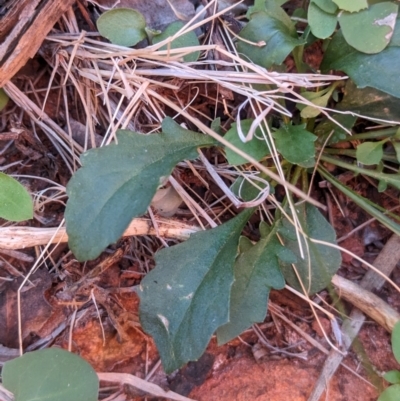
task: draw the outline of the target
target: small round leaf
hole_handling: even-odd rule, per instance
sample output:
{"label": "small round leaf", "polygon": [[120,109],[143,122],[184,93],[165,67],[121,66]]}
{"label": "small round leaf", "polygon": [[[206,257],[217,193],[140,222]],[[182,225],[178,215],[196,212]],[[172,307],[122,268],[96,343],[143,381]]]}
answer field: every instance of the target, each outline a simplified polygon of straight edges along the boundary
{"label": "small round leaf", "polygon": [[[186,47],[194,47],[199,46],[199,42],[196,34],[192,31],[187,33],[179,36],[170,43],[170,49],[176,49]],[[153,40],[153,44],[156,44],[160,42],[177,33],[184,25],[181,21],[177,21],[170,24],[161,34],[154,36]],[[198,60],[200,53],[199,51],[195,51],[186,55],[182,58],[186,62],[194,62]],[[165,50],[169,47],[166,45],[162,47],[161,46],[160,50]]]}
{"label": "small round leaf", "polygon": [[336,15],[331,14],[324,11],[313,2],[310,2],[308,10],[308,20],[312,34],[318,38],[325,39],[334,33],[337,23],[337,19]]}
{"label": "small round leaf", "polygon": [[97,401],[98,397],[99,381],[96,373],[93,369],[85,360],[74,354],[58,348],[51,348],[25,354],[21,357],[5,362],[2,372],[3,384],[5,388],[13,393],[16,401],[74,401],[78,400],[87,401]]}
{"label": "small round leaf", "polygon": [[31,197],[26,189],[15,179],[5,174],[0,172],[0,217],[10,221],[22,221],[30,219],[33,217],[33,205]]}
{"label": "small round leaf", "polygon": [[392,384],[400,384],[400,371],[396,370],[392,370],[387,372],[383,376],[385,380]]}
{"label": "small round leaf", "polygon": [[146,23],[145,19],[141,13],[135,10],[126,8],[120,8],[104,12],[97,21],[97,27],[101,35],[109,40],[114,44],[129,47],[135,45],[146,37],[145,26],[146,28]]}
{"label": "small round leaf", "polygon": [[380,395],[377,401],[398,401],[400,398],[400,384],[396,384],[389,387]]}

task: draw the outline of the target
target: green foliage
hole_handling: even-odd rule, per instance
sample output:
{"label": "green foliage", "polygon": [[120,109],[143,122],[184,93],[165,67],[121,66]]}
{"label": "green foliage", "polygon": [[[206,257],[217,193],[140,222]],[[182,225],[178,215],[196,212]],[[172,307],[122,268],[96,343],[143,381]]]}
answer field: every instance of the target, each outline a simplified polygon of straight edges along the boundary
{"label": "green foliage", "polygon": [[382,224],[397,235],[400,235],[400,225],[385,213],[387,211],[380,211],[378,207],[367,199],[358,194],[343,184],[338,180],[330,174],[321,166],[318,169],[319,173],[329,182],[342,192],[346,196]]}
{"label": "green foliage", "polygon": [[383,154],[383,144],[388,141],[386,140],[375,142],[365,142],[357,146],[356,155],[358,162],[367,165],[371,165],[378,164],[382,160]]}
{"label": "green foliage", "polygon": [[[285,69],[284,61],[291,52],[298,72],[309,72],[304,60],[304,49],[318,38],[332,38],[325,54],[322,66],[323,71],[341,70],[353,78],[346,85],[341,99],[341,81],[319,90],[302,90],[301,94],[311,105],[298,103],[294,121],[271,114],[269,118],[272,127],[281,127],[273,133],[274,144],[282,161],[282,171],[288,180],[307,186],[307,169],[315,166],[316,148],[321,151],[321,161],[335,164],[343,169],[367,175],[377,180],[379,189],[384,190],[388,184],[400,189],[400,174],[387,174],[383,162],[400,160],[400,143],[396,137],[375,137],[359,145],[357,149],[321,148],[348,139],[346,129],[352,129],[357,117],[333,111],[331,115],[343,128],[337,125],[320,112],[320,107],[334,106],[337,110],[365,113],[372,118],[399,119],[400,80],[397,67],[400,63],[400,27],[395,25],[399,7],[391,1],[369,3],[365,0],[310,0],[307,12],[299,10],[296,15],[309,19],[302,37],[298,36],[296,24],[281,7],[285,0],[257,0],[247,14],[249,21],[240,32],[236,42],[237,50],[243,58],[266,68],[277,66],[280,72]],[[300,223],[299,231],[294,230],[292,210],[286,208],[286,217],[276,213],[273,225],[260,224],[261,239],[255,244],[239,235],[253,211],[247,210],[217,228],[194,234],[185,242],[160,251],[155,255],[156,266],[142,281],[140,288],[140,319],[144,330],[154,337],[166,372],[171,372],[189,361],[199,359],[215,331],[219,343],[226,343],[253,324],[264,320],[271,288],[284,288],[285,281],[302,292],[299,278],[308,293],[312,294],[325,288],[340,266],[341,260],[340,252],[332,246],[336,244],[334,230],[317,209],[309,204],[301,203],[295,205],[296,218]],[[168,176],[178,162],[197,157],[197,148],[217,144],[208,137],[183,129],[167,117],[163,122],[161,134],[144,135],[120,130],[117,135],[118,143],[99,149],[91,150],[82,156],[82,167],[73,177],[67,187],[69,199],[65,216],[71,249],[79,260],[94,259],[108,245],[118,239],[133,218],[145,213],[162,179]],[[262,160],[270,154],[269,142],[258,126],[251,141],[243,142],[255,120],[249,119],[241,122],[240,128],[234,122],[224,138],[236,147],[267,165],[270,160]],[[395,217],[354,192],[319,165],[318,170],[323,177],[388,228],[399,234],[400,228]],[[145,37],[145,22],[126,20],[105,21],[108,39],[130,47]],[[245,201],[256,199],[261,191],[239,176],[230,189]],[[161,49],[198,46],[199,42],[195,34],[191,32],[175,39]],[[161,35],[151,31],[152,43],[159,43],[176,34],[183,26],[183,22],[174,22]],[[223,149],[230,167],[248,164],[247,160],[228,149]],[[398,372],[388,372],[386,378],[396,384],[381,395],[392,394],[398,382]],[[183,55],[183,61],[192,62],[198,60],[199,52]],[[383,144],[390,141],[397,153],[383,152]],[[352,156],[355,163],[347,163],[331,154]],[[221,120],[212,122],[212,129],[222,135]],[[374,170],[357,165],[356,160],[362,165],[378,165]],[[122,24],[128,28],[111,38]],[[276,89],[271,85],[263,85],[264,90]],[[324,241],[326,245],[314,243],[312,239]],[[104,29],[99,18],[99,30]],[[277,104],[284,101],[277,96]]]}
{"label": "green foliage", "polygon": [[275,144],[278,151],[285,159],[291,163],[300,165],[303,167],[312,167],[315,163],[315,147],[314,142],[316,141],[317,137],[305,129],[305,127],[300,125],[297,126],[284,124],[281,128],[276,131],[273,135],[275,139]]}
{"label": "green foliage", "polygon": [[333,0],[337,5],[340,9],[350,12],[357,12],[368,7],[368,1],[366,0],[354,0],[350,1],[346,0]]}
{"label": "green foliage", "polygon": [[326,107],[330,98],[332,94],[335,89],[335,85],[330,86],[317,92],[306,91],[302,93],[302,96],[314,104],[319,107],[314,107],[310,105],[298,104],[297,107],[301,112],[301,118],[314,118],[318,116],[321,112],[320,107]]}
{"label": "green foliage", "polygon": [[400,364],[400,322],[397,322],[394,327],[392,333],[391,339],[392,343],[392,347],[394,356],[397,362]]}
{"label": "green foliage", "polygon": [[7,106],[9,99],[9,98],[4,89],[0,88],[0,111],[1,111]]}
{"label": "green foliage", "polygon": [[146,25],[146,21],[141,13],[133,9],[125,8],[119,8],[107,11],[102,14],[97,21],[97,27],[100,34],[115,44],[122,46],[133,46],[142,40],[146,38],[146,33],[145,29]]}
{"label": "green foliage", "polygon": [[348,45],[340,29],[334,36],[325,54],[321,67],[322,72],[327,72],[332,69],[343,71],[348,74],[359,88],[372,87],[387,93],[398,98],[400,97],[400,75],[398,72],[398,66],[400,63],[400,49],[399,45],[400,41],[400,24],[397,24],[392,39],[387,48],[377,54],[366,54],[360,52]]}
{"label": "green foliage", "polygon": [[171,119],[167,118],[162,123],[162,134],[146,135],[122,130],[117,133],[118,143],[102,148],[90,150],[81,156],[82,168],[77,171],[68,184],[67,191],[69,198],[65,214],[70,247],[79,261],[95,259],[108,245],[117,241],[134,217],[145,213],[160,183],[160,178],[169,176],[174,166],[180,161],[197,157],[197,147],[210,145],[215,142],[208,137],[182,128]]}
{"label": "green foliage", "polygon": [[18,222],[30,219],[33,217],[33,203],[30,195],[26,189],[17,180],[5,174],[0,172],[0,217],[10,221]]}
{"label": "green foliage", "polygon": [[326,11],[321,8],[317,5],[317,1],[314,0],[310,2],[308,10],[308,22],[311,28],[313,35],[319,38],[324,39],[328,38],[334,33],[337,23],[337,19],[336,15]]}
{"label": "green foliage", "polygon": [[372,54],[381,52],[388,45],[393,34],[398,12],[398,6],[390,2],[383,2],[371,6],[367,9],[357,13],[343,12],[339,15],[338,19],[345,39],[347,43],[359,51],[365,53]]}
{"label": "green foliage", "polygon": [[[232,123],[230,130],[228,130],[224,137],[229,142],[248,154],[250,156],[258,160],[262,159],[266,156],[270,154],[269,148],[260,128],[255,129],[253,138],[249,142],[244,142],[240,139],[238,131],[237,123]],[[230,165],[240,165],[248,163],[247,159],[244,158],[228,148],[225,148],[225,154]],[[244,136],[246,137],[254,120],[250,119],[240,121],[240,127]]]}
{"label": "green foliage", "polygon": [[[199,42],[196,34],[192,31],[187,33],[179,36],[171,42],[169,46],[167,44],[159,49],[161,50],[174,49],[193,46],[199,46]],[[154,36],[153,40],[153,44],[158,43],[177,33],[184,25],[181,21],[177,21],[170,24],[161,34]],[[184,62],[194,62],[199,58],[200,52],[196,51],[188,54],[183,57]]]}
{"label": "green foliage", "polygon": [[357,88],[352,80],[348,80],[344,89],[344,96],[342,101],[336,107],[338,110],[351,111],[370,118],[373,119],[383,119],[400,121],[400,99],[381,91],[370,87],[362,88]]}
{"label": "green foliage", "polygon": [[[240,176],[234,181],[230,189],[233,193],[244,201],[252,201],[258,198],[261,191],[267,187],[265,178],[264,179],[265,181],[260,181],[250,177],[246,179]],[[273,192],[275,188],[271,187],[269,189],[271,195]]]}
{"label": "green foliage", "polygon": [[[377,401],[398,401],[400,398],[400,371],[394,370],[386,373],[384,377],[389,383],[393,384],[383,391]],[[391,337],[393,353],[397,362],[400,363],[400,321],[395,324],[393,329]]]}
{"label": "green foliage", "polygon": [[[356,117],[348,114],[333,114],[331,118],[335,121],[325,119],[315,128],[314,132],[318,137],[318,143],[322,146],[328,138],[328,145],[334,144],[344,139],[348,136],[347,132],[340,126],[350,130],[354,125],[356,121]],[[340,124],[341,126],[337,125]]]}
{"label": "green foliage", "polygon": [[[332,277],[341,265],[341,256],[340,251],[335,248],[325,245],[313,243],[309,238],[312,238],[332,244],[336,244],[336,235],[334,230],[315,206],[303,203],[295,207],[301,228],[307,238],[300,235],[300,239],[297,238],[295,228],[291,222],[286,218],[282,218],[282,227],[278,230],[283,237],[283,245],[288,249],[296,256],[297,260],[293,268],[292,263],[281,259],[280,265],[286,280],[294,287],[301,291],[303,291],[296,273],[295,268],[306,290],[309,294],[313,294],[325,288],[329,284]],[[300,240],[304,255],[303,259],[301,255],[298,242]]]}
{"label": "green foliage", "polygon": [[311,0],[312,4],[313,3],[326,13],[333,14],[335,14],[338,10],[338,5],[332,0]]}
{"label": "green foliage", "polygon": [[50,348],[25,354],[21,357],[9,361],[5,363],[2,371],[2,378],[4,387],[13,393],[16,401],[74,401],[78,400],[93,401],[97,401],[98,397],[99,381],[96,373],[90,365],[84,360],[76,355],[61,349],[55,348]]}
{"label": "green foliage", "polygon": [[398,401],[400,398],[400,384],[396,384],[387,388],[380,396],[377,401]]}
{"label": "green foliage", "polygon": [[279,266],[279,260],[282,259],[290,263],[296,262],[296,258],[291,251],[281,245],[276,234],[278,224],[275,224],[273,228],[268,227],[266,235],[255,245],[242,252],[236,261],[234,268],[234,273],[235,279],[231,291],[229,323],[225,324],[217,330],[218,343],[223,344],[238,336],[254,323],[261,322],[265,319],[270,288],[281,289],[285,287],[285,281]]}
{"label": "green foliage", "polygon": [[[297,38],[297,32],[293,33],[284,22],[272,16],[265,11],[260,11],[251,15],[251,19],[247,25],[240,31],[239,36],[247,41],[253,42],[254,44],[239,40],[237,44],[238,52],[245,56],[253,62],[263,67],[268,68],[275,64],[281,64],[284,60],[295,47],[304,44],[305,40]],[[256,45],[261,42],[265,42],[265,45]]]}
{"label": "green foliage", "polygon": [[143,329],[154,337],[165,370],[168,374],[190,360],[197,360],[203,353],[212,335],[218,327],[226,323],[229,317],[229,306],[230,290],[234,279],[232,268],[237,252],[239,238],[243,228],[253,211],[248,209],[230,221],[210,230],[193,234],[186,242],[160,251],[155,255],[156,266],[141,282],[139,294],[141,300],[140,307],[140,319]]}
{"label": "green foliage", "polygon": [[392,370],[385,373],[383,377],[384,377],[385,380],[392,384],[399,384],[400,382],[400,371],[396,370]]}

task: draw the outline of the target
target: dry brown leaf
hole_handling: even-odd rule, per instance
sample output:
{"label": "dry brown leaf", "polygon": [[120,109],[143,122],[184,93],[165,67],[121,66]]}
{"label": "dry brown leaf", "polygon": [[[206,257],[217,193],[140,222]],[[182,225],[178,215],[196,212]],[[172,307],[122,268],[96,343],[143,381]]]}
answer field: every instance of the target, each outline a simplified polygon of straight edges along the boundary
{"label": "dry brown leaf", "polygon": [[[51,307],[45,300],[44,293],[51,285],[52,280],[47,270],[40,269],[30,277],[30,279],[26,284],[21,293],[21,305],[22,335],[23,339],[27,338],[30,333],[37,333],[46,322],[51,313]],[[19,344],[18,339],[18,321],[17,292],[23,278],[18,278],[11,282],[6,283],[0,295],[0,343],[7,347],[14,348],[18,348]]]}

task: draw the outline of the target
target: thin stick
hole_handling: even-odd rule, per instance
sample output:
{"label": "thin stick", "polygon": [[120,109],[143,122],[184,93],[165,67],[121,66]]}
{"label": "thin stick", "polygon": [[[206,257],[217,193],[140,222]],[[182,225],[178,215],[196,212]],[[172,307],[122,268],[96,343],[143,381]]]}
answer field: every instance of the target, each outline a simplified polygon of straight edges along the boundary
{"label": "thin stick", "polygon": [[[21,249],[36,246],[57,243],[63,243],[68,242],[68,237],[65,227],[57,228],[44,228],[22,227],[4,227],[0,228],[0,249]],[[158,230],[160,237],[184,240],[188,239],[190,235],[201,230],[199,227],[182,223],[177,220],[169,219],[158,219]],[[156,231],[153,226],[150,219],[138,218],[132,221],[122,236],[132,236],[157,235]]]}

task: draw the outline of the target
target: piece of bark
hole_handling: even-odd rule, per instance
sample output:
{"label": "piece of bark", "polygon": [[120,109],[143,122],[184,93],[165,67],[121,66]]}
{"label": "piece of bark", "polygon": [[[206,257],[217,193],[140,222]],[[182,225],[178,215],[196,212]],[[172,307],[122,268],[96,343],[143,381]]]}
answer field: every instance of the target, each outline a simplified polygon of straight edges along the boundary
{"label": "piece of bark", "polygon": [[47,35],[64,12],[75,3],[75,0],[24,0],[15,2],[5,16],[1,20],[2,31],[0,33],[2,41],[0,48],[0,88],[9,81],[26,63],[31,58],[36,54],[42,43]]}
{"label": "piece of bark", "polygon": [[[393,234],[374,262],[375,268],[382,272],[385,276],[389,276],[397,264],[400,259],[400,236]],[[322,371],[307,401],[318,401],[330,380],[343,360],[345,356],[332,349],[324,364]],[[361,310],[354,308],[351,313],[349,319],[345,320],[342,326],[343,346],[342,351],[347,352],[362,326],[365,320],[365,316]],[[360,286],[365,289],[371,291],[377,290],[381,288],[385,282],[384,278],[372,270],[369,270],[365,275],[361,281]]]}
{"label": "piece of bark", "polygon": [[389,332],[393,330],[394,325],[400,320],[400,314],[393,308],[376,295],[349,280],[337,275],[332,278],[332,282],[336,289],[339,296],[352,304],[374,320]]}

